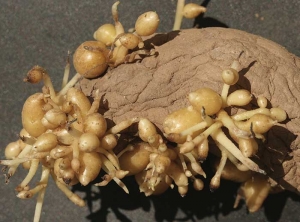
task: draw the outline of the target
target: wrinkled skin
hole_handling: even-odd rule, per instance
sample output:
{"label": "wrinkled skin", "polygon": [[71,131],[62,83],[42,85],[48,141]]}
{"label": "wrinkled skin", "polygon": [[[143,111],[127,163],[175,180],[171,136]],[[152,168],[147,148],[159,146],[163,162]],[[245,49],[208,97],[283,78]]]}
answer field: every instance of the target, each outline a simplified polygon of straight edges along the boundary
{"label": "wrinkled skin", "polygon": [[[109,70],[103,77],[92,80],[81,80],[79,87],[88,95],[92,95],[94,89],[100,89],[102,96],[101,111],[105,117],[116,123],[129,118],[138,116],[147,118],[154,123],[161,130],[163,119],[171,112],[188,105],[187,97],[188,93],[202,87],[208,87],[221,93],[222,84],[220,75],[223,69],[228,68],[235,58],[242,64],[239,70],[241,77],[235,88],[242,88],[250,90],[256,96],[263,95],[269,100],[273,107],[282,107],[287,113],[289,119],[282,124],[274,127],[266,134],[266,141],[259,144],[258,158],[253,158],[268,174],[272,185],[278,183],[286,189],[296,192],[300,192],[300,163],[300,147],[299,143],[300,121],[299,113],[300,109],[298,98],[300,98],[300,59],[286,51],[283,47],[269,40],[237,30],[217,28],[209,28],[199,30],[195,29],[158,35],[149,40],[154,43],[157,56],[147,57],[138,63],[120,65],[119,67]],[[247,109],[253,109],[257,107],[254,99]],[[232,114],[240,110],[232,109]]]}

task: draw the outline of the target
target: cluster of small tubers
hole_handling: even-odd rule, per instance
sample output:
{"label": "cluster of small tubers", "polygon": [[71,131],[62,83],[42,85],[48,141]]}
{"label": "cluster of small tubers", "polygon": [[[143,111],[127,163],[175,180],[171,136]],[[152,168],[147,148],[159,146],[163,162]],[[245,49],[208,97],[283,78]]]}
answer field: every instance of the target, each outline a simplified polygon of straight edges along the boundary
{"label": "cluster of small tubers", "polygon": [[[25,81],[32,83],[37,83],[44,80],[44,85],[42,92],[34,94],[28,97],[23,106],[22,113],[22,123],[23,127],[18,140],[7,145],[5,152],[6,160],[1,160],[0,164],[5,165],[6,177],[7,183],[14,174],[21,163],[26,170],[28,170],[28,174],[20,184],[16,187],[17,197],[24,199],[30,198],[36,194],[38,195],[36,208],[35,221],[39,220],[45,191],[50,174],[57,186],[71,201],[80,206],[85,206],[85,202],[80,197],[69,190],[68,186],[74,185],[79,183],[85,186],[95,179],[99,174],[101,169],[107,173],[104,178],[104,181],[96,185],[101,186],[112,180],[116,181],[127,193],[128,191],[125,185],[120,180],[129,172],[121,170],[118,158],[112,149],[117,145],[118,133],[136,121],[135,119],[125,121],[108,130],[106,121],[102,115],[97,112],[100,104],[100,98],[96,91],[93,103],[79,90],[73,87],[75,81],[74,78],[68,83],[63,82],[61,91],[56,92],[47,73],[42,67],[34,66],[28,73]],[[42,175],[40,180],[36,186],[32,188],[29,184],[36,173],[40,164],[42,167]],[[68,75],[68,65],[65,74]]]}
{"label": "cluster of small tubers", "polygon": [[[22,129],[18,140],[7,145],[5,152],[6,160],[1,160],[0,164],[5,165],[6,183],[14,175],[19,165],[28,170],[28,174],[16,188],[18,198],[25,199],[38,195],[34,221],[39,221],[45,192],[49,177],[53,178],[57,186],[71,201],[80,206],[84,206],[85,202],[68,187],[79,183],[85,186],[94,181],[102,169],[105,173],[101,182],[94,184],[98,186],[105,186],[113,179],[126,193],[130,193],[125,184],[120,180],[126,176],[133,176],[139,185],[140,191],[147,195],[158,195],[170,188],[176,187],[180,195],[185,196],[191,182],[195,190],[203,190],[206,174],[201,166],[211,152],[217,158],[214,164],[216,171],[210,182],[211,191],[217,189],[222,178],[242,183],[235,205],[236,207],[241,198],[245,198],[248,207],[251,212],[257,211],[271,189],[264,171],[251,159],[259,149],[258,140],[264,140],[264,134],[273,126],[287,118],[285,111],[280,108],[267,108],[268,100],[260,95],[256,100],[259,108],[230,115],[230,107],[244,107],[254,100],[253,95],[245,89],[239,89],[229,94],[229,88],[237,83],[239,76],[238,71],[239,61],[233,61],[231,67],[222,71],[223,88],[220,94],[209,88],[201,88],[188,94],[189,106],[170,113],[163,122],[163,132],[158,132],[156,126],[147,119],[139,117],[123,121],[108,129],[106,120],[98,111],[100,104],[100,96],[96,89],[92,102],[78,89],[74,88],[75,83],[83,76],[87,78],[94,78],[102,74],[108,66],[114,67],[127,61],[133,61],[136,54],[143,53],[149,54],[143,48],[142,36],[152,35],[156,30],[160,20],[155,12],[146,12],[137,19],[134,33],[125,33],[122,25],[118,19],[117,7],[120,2],[116,2],[111,8],[115,25],[108,24],[102,25],[94,34],[95,41],[83,42],[74,54],[74,66],[78,73],[68,82],[70,65],[66,66],[61,90],[56,93],[49,76],[42,67],[36,66],[29,71],[24,81],[31,83],[45,82],[41,92],[32,95],[25,101],[22,112]],[[178,1],[179,14],[192,18],[205,11],[203,7],[188,3],[183,11],[184,1]],[[135,124],[137,128],[135,139],[120,149],[118,140],[124,131]],[[42,169],[41,179],[34,188],[29,185],[40,165]],[[138,49],[129,55],[129,50]]]}
{"label": "cluster of small tubers", "polygon": [[[104,73],[108,66],[115,67],[123,63],[134,61],[135,57],[142,54],[149,55],[152,53],[144,49],[144,43],[142,37],[146,37],[155,33],[158,27],[160,21],[157,13],[153,11],[149,11],[142,14],[138,17],[135,24],[135,28],[133,33],[124,31],[124,28],[118,18],[118,12],[117,8],[120,2],[118,1],[112,5],[112,13],[114,24],[106,24],[102,25],[95,31],[94,36],[95,41],[87,41],[81,44],[74,53],[73,62],[76,71],[86,78],[94,78],[99,76]],[[129,50],[134,50],[133,52],[129,54]]]}

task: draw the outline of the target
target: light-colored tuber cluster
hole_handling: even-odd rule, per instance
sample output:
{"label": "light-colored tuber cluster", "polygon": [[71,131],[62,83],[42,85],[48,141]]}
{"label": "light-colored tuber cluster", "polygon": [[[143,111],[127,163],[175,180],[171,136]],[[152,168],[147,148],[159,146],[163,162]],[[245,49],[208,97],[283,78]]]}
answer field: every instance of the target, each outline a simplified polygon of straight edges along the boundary
{"label": "light-colored tuber cluster", "polygon": [[[93,103],[79,90],[73,87],[74,83],[78,80],[78,73],[67,84],[69,65],[67,65],[61,91],[56,92],[47,73],[43,68],[36,66],[28,72],[25,81],[32,83],[44,81],[44,86],[41,93],[37,93],[31,96],[25,101],[22,112],[22,120],[23,128],[20,133],[20,138],[15,142],[10,143],[5,150],[6,160],[1,160],[0,164],[6,165],[7,173],[7,183],[20,164],[28,170],[28,174],[16,189],[18,197],[23,199],[30,198],[34,195],[38,194],[35,219],[39,221],[44,194],[50,174],[56,184],[71,201],[80,206],[85,206],[84,202],[80,197],[69,190],[68,186],[79,183],[85,186],[92,182],[102,170],[106,173],[103,177],[103,181],[95,184],[97,186],[105,186],[113,179],[125,192],[130,193],[121,179],[126,176],[134,175],[141,191],[147,195],[157,195],[176,186],[180,195],[185,196],[191,181],[195,190],[202,190],[204,185],[203,181],[207,177],[201,165],[211,153],[219,158],[215,174],[210,180],[210,187],[213,191],[220,186],[221,177],[242,183],[236,203],[242,198],[246,198],[246,202],[251,211],[257,210],[271,189],[264,171],[249,157],[255,156],[258,149],[257,139],[264,140],[264,134],[278,122],[284,121],[287,117],[285,111],[280,108],[267,108],[267,99],[261,95],[257,99],[258,108],[231,115],[227,110],[232,106],[247,106],[254,98],[248,90],[240,89],[228,94],[230,86],[236,84],[239,78],[237,68],[240,64],[235,60],[231,67],[222,72],[223,86],[221,95],[209,88],[201,88],[188,94],[188,99],[191,105],[170,113],[163,122],[163,133],[158,132],[154,124],[142,117],[126,120],[108,129],[106,120],[98,111],[100,99],[96,89]],[[137,125],[137,134],[131,142],[122,148],[115,149],[120,135],[133,124]],[[39,164],[42,168],[42,175],[38,184],[33,188],[28,185],[38,170]]]}
{"label": "light-colored tuber cluster", "polygon": [[[22,112],[22,123],[23,127],[18,140],[7,145],[5,152],[6,160],[1,160],[0,164],[5,165],[6,175],[6,183],[14,175],[19,165],[22,164],[24,168],[28,170],[28,174],[21,183],[17,186],[16,191],[18,192],[17,197],[24,199],[30,198],[36,194],[38,194],[35,217],[35,221],[39,220],[45,191],[47,186],[49,176],[51,175],[57,186],[71,201],[80,206],[85,206],[85,202],[67,187],[79,183],[85,186],[95,179],[99,174],[102,168],[105,172],[104,181],[97,184],[99,186],[105,185],[111,180],[115,181],[128,193],[126,186],[120,180],[129,172],[121,170],[118,158],[112,150],[117,145],[118,133],[133,123],[136,119],[125,121],[108,130],[106,121],[102,115],[98,113],[100,98],[96,91],[93,103],[79,90],[73,87],[79,76],[75,76],[69,83],[63,82],[63,88],[58,92],[55,91],[51,82],[50,78],[45,70],[39,66],[35,66],[28,72],[27,76],[24,80],[31,83],[37,83],[43,80],[44,84],[42,92],[33,94],[25,101]],[[40,165],[42,168],[42,175],[38,184],[31,188],[29,184],[33,178],[37,171]],[[69,65],[67,65],[65,76],[68,76]],[[64,77],[64,81],[68,78]]]}
{"label": "light-colored tuber cluster", "polygon": [[[266,98],[262,96],[257,97],[257,109],[246,111],[230,116],[230,111],[225,111],[232,106],[239,107],[243,107],[249,104],[253,99],[252,95],[248,90],[240,89],[228,94],[230,86],[236,84],[239,78],[237,69],[239,65],[238,61],[234,61],[229,69],[224,70],[222,73],[223,87],[221,95],[214,91],[208,88],[202,88],[190,93],[188,97],[191,106],[176,111],[167,116],[163,124],[165,136],[168,140],[177,143],[178,155],[185,174],[193,179],[199,174],[205,178],[205,174],[201,169],[200,164],[195,164],[205,160],[209,152],[221,157],[220,158],[215,174],[210,181],[210,188],[213,190],[219,188],[221,177],[242,183],[236,203],[236,206],[242,197],[246,199],[247,206],[251,212],[258,210],[271,189],[264,171],[254,162],[249,158],[256,155],[258,148],[257,140],[264,140],[264,134],[268,132],[270,128],[279,122],[286,120],[287,116],[285,111],[280,108],[267,108],[268,103]],[[228,164],[233,165],[230,170],[226,169]],[[219,150],[214,149],[215,145]],[[190,164],[190,169],[186,166]]]}
{"label": "light-colored tuber cluster", "polygon": [[[94,36],[95,41],[88,41],[81,44],[74,53],[73,60],[74,66],[77,72],[87,78],[94,78],[99,76],[104,73],[108,66],[115,67],[126,62],[132,62],[137,55],[149,55],[152,53],[144,49],[144,43],[141,37],[149,36],[155,33],[158,27],[160,21],[157,13],[153,11],[149,11],[142,14],[138,17],[135,24],[135,28],[133,33],[125,32],[123,26],[119,20],[118,11],[117,9],[120,2],[118,1],[112,5],[112,13],[114,24],[106,24],[102,25],[95,31]],[[129,54],[130,49],[134,51]]]}

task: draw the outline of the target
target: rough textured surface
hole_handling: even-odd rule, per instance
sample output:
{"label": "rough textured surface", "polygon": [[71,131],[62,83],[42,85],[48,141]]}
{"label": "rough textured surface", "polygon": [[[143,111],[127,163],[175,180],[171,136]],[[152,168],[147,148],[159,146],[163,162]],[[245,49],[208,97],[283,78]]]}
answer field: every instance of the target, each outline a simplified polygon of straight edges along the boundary
{"label": "rough textured surface", "polygon": [[[235,88],[242,88],[250,90],[255,96],[264,95],[270,102],[273,107],[282,107],[288,114],[289,120],[272,128],[266,135],[266,142],[260,144],[258,163],[267,171],[271,178],[288,189],[294,191],[300,191],[300,170],[297,164],[300,159],[299,141],[300,123],[299,115],[300,105],[298,99],[300,95],[300,59],[293,55],[277,44],[266,39],[237,30],[218,28],[208,28],[200,30],[193,29],[158,35],[149,40],[156,45],[157,56],[148,57],[137,63],[131,64],[125,64],[108,71],[102,78],[91,80],[81,80],[80,85],[81,89],[89,96],[94,89],[100,89],[102,97],[102,111],[106,117],[116,123],[132,117],[144,117],[155,123],[160,129],[164,118],[171,112],[188,105],[187,94],[201,87],[209,87],[220,93],[222,84],[220,75],[223,69],[228,68],[234,59],[241,63],[240,72],[241,77]],[[253,109],[258,106],[254,102],[246,109]],[[168,43],[162,44],[165,40]]]}

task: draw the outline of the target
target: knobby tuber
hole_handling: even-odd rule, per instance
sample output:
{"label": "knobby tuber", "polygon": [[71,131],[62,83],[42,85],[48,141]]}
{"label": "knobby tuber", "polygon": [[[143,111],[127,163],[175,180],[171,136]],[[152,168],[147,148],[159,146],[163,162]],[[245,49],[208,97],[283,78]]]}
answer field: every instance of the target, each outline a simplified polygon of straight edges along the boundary
{"label": "knobby tuber", "polygon": [[[21,164],[28,170],[28,174],[16,189],[18,198],[25,199],[37,195],[37,202],[34,220],[39,221],[44,196],[50,175],[60,190],[76,205],[84,206],[85,202],[68,187],[79,183],[85,186],[92,182],[102,170],[106,173],[95,186],[104,186],[113,180],[127,193],[131,192],[121,180],[126,176],[134,176],[140,190],[147,196],[161,194],[169,188],[176,188],[181,196],[185,196],[192,183],[194,190],[203,190],[205,180],[210,181],[210,190],[216,190],[221,184],[221,178],[241,183],[235,205],[244,197],[250,212],[257,211],[269,193],[278,188],[300,192],[297,163],[299,156],[299,106],[297,102],[300,78],[299,74],[300,60],[276,44],[262,38],[238,30],[215,28],[184,30],[150,36],[155,32],[159,23],[158,15],[154,12],[146,12],[137,19],[134,33],[125,33],[122,24],[118,20],[117,1],[112,7],[112,13],[115,24],[104,24],[94,34],[95,41],[88,41],[81,44],[74,54],[74,67],[78,73],[68,82],[70,64],[66,66],[61,91],[56,91],[46,70],[36,65],[28,73],[24,80],[32,84],[44,81],[42,91],[31,96],[25,101],[22,112],[22,129],[18,140],[7,145],[5,152],[6,160],[1,160],[0,164],[5,165],[7,183]],[[178,1],[179,14],[192,18],[206,10],[192,3],[183,8],[185,1]],[[215,159],[211,165],[215,172],[214,177],[208,178],[202,166],[209,155]],[[41,179],[36,186],[29,185],[41,164],[42,171]],[[127,137],[127,143],[119,142],[120,136]],[[174,28],[180,24],[181,17]],[[88,98],[93,97],[93,103]]]}

